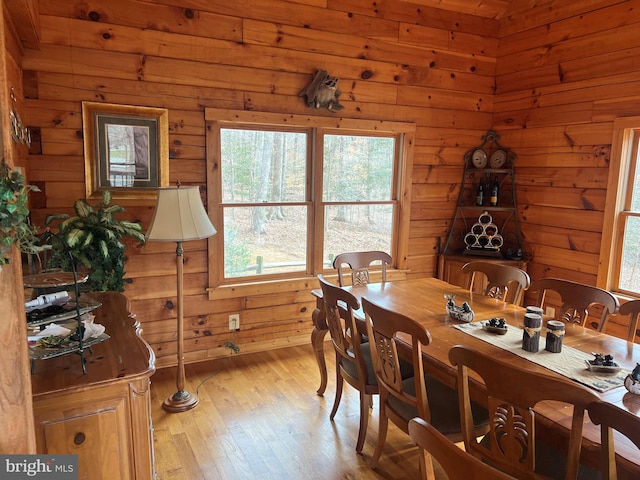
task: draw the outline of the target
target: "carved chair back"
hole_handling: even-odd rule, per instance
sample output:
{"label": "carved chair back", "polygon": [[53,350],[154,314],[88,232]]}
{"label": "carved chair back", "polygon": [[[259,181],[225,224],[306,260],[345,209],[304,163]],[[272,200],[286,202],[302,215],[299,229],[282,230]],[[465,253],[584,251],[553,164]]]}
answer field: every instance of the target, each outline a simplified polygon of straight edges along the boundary
{"label": "carved chair back", "polygon": [[629,301],[620,306],[618,314],[622,316],[629,315],[629,326],[628,330],[627,341],[631,342],[635,341],[637,335],[640,335],[638,331],[638,324],[640,317],[640,300],[632,300],[634,301]]}
{"label": "carved chair back", "polygon": [[[373,366],[377,378],[380,395],[380,422],[376,449],[371,460],[372,467],[376,465],[385,442],[388,423],[389,419],[408,435],[408,423],[410,419],[406,415],[407,410],[415,411],[420,418],[430,421],[431,415],[427,395],[422,358],[422,347],[429,345],[431,338],[429,332],[417,322],[408,317],[380,306],[363,297],[362,304],[364,310]],[[414,375],[403,380],[399,350],[403,347],[398,344],[397,337],[399,333],[410,339],[411,349],[410,357]]]}
{"label": "carved chair back", "polygon": [[491,262],[474,261],[465,264],[460,271],[468,275],[468,282],[467,286],[470,290],[474,288],[477,282],[482,282],[486,277],[486,284],[483,289],[483,294],[495,298],[501,299],[507,303],[521,305],[524,291],[530,287],[530,277],[526,272],[518,268]]}
{"label": "carved chair back", "polygon": [[[568,380],[518,368],[469,347],[458,344],[449,351],[450,362],[458,368],[458,388],[464,440],[467,452],[518,478],[531,478],[534,472],[557,475],[557,471],[544,471],[558,464],[553,455],[544,452],[554,452],[551,448],[542,449],[535,434],[535,405],[544,400],[558,401],[573,406],[573,412],[564,479],[577,479],[582,439],[584,413],[588,405],[600,397],[587,388]],[[473,415],[470,396],[470,370],[479,375],[486,386],[490,426],[489,434],[480,442],[473,431]]]}
{"label": "carved chair back", "polygon": [[588,410],[589,416],[592,422],[597,425],[601,425],[601,455],[603,480],[617,480],[616,456],[614,441],[614,430],[621,433],[633,442],[639,450],[636,458],[640,458],[640,418],[637,416],[614,405],[603,402],[597,402],[589,405]]}
{"label": "carved chair back", "polygon": [[536,305],[543,308],[546,306],[546,295],[551,291],[559,295],[562,303],[560,310],[556,312],[555,318],[566,322],[586,326],[586,321],[589,316],[589,309],[598,304],[602,309],[602,313],[598,321],[591,321],[591,326],[599,331],[604,331],[609,315],[617,312],[619,308],[619,302],[613,294],[606,290],[593,286],[558,278],[543,278],[533,281],[529,290],[533,293],[537,292]]}
{"label": "carved chair back", "polygon": [[431,456],[436,460],[450,479],[481,480],[513,480],[514,478],[484,463],[459,447],[430,424],[417,416],[409,422],[409,433],[412,439],[420,449],[420,463],[421,479],[435,478]]}
{"label": "carved chair back", "polygon": [[329,418],[333,420],[340,403],[344,381],[360,392],[360,423],[359,434],[355,451],[360,452],[364,444],[368,424],[370,396],[378,393],[378,388],[371,362],[368,344],[362,342],[362,337],[357,329],[353,312],[361,307],[356,297],[344,289],[330,283],[321,275],[317,275],[322,289],[324,306],[328,328],[336,355],[336,392],[333,407]]}
{"label": "carved chair back", "polygon": [[[338,273],[338,281],[340,286],[345,286],[345,277],[349,268],[351,275],[351,285],[356,286],[370,284],[370,278],[369,271],[372,263],[380,263],[382,281],[385,282],[387,278],[386,273],[387,266],[392,264],[392,257],[384,251],[363,251],[361,252],[348,252],[337,255],[334,260],[333,265]],[[345,266],[348,266],[348,270]]]}

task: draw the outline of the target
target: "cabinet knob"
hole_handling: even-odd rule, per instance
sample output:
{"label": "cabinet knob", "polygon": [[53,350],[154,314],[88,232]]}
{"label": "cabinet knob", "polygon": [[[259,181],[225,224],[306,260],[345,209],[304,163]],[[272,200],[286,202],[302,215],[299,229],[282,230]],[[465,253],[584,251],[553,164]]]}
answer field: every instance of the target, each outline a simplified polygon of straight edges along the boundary
{"label": "cabinet knob", "polygon": [[86,437],[84,433],[80,432],[76,434],[74,438],[74,444],[76,445],[80,445],[85,442]]}

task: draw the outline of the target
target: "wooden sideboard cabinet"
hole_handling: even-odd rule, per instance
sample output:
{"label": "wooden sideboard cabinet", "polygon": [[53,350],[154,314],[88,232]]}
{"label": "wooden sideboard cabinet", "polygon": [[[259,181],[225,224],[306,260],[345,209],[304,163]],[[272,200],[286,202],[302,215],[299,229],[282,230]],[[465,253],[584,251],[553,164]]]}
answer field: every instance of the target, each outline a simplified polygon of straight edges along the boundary
{"label": "wooden sideboard cabinet", "polygon": [[[526,260],[514,260],[499,258],[457,254],[441,254],[439,257],[438,274],[438,278],[452,284],[467,288],[468,275],[461,272],[461,269],[464,264],[474,261],[480,261],[492,263],[497,263],[516,267],[526,271],[527,269],[527,264]],[[486,285],[475,285],[479,292]]]}
{"label": "wooden sideboard cabinet", "polygon": [[35,421],[37,453],[78,454],[79,479],[96,480],[150,480],[155,478],[150,398],[150,378],[155,370],[155,357],[151,348],[140,336],[137,322],[130,313],[128,299],[117,291],[85,294],[103,304],[95,312],[95,323],[104,325],[110,339],[92,347],[92,353],[85,352],[87,373],[83,374],[81,364],[76,355],[68,355],[36,362],[32,380],[33,405]]}

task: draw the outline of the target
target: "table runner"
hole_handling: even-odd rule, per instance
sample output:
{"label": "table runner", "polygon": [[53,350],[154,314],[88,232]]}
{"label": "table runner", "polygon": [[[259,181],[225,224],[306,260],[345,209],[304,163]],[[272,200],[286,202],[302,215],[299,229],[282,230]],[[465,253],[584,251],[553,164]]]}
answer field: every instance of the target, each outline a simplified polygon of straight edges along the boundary
{"label": "table runner", "polygon": [[537,364],[580,383],[599,392],[603,392],[623,386],[625,377],[629,374],[628,370],[622,369],[615,374],[604,374],[591,372],[587,369],[585,360],[593,360],[593,355],[581,351],[574,348],[563,345],[561,352],[557,353],[552,353],[545,350],[545,338],[541,336],[540,341],[540,348],[538,352],[529,352],[522,349],[522,340],[523,330],[517,327],[509,326],[506,334],[502,335],[493,334],[482,329],[482,322],[472,322],[453,326],[459,330],[500,348],[506,350]]}

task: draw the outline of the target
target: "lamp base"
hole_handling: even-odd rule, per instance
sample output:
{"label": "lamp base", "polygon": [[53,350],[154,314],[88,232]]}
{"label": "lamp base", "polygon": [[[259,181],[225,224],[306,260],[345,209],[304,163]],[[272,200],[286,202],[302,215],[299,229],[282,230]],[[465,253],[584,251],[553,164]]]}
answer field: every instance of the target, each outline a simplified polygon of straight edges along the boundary
{"label": "lamp base", "polygon": [[187,411],[193,409],[198,405],[199,401],[198,397],[184,390],[180,390],[164,400],[163,405],[163,410],[173,413],[177,413]]}

